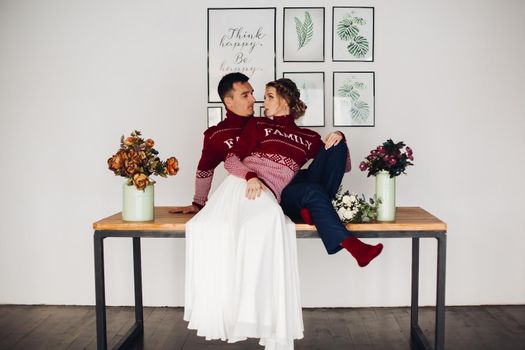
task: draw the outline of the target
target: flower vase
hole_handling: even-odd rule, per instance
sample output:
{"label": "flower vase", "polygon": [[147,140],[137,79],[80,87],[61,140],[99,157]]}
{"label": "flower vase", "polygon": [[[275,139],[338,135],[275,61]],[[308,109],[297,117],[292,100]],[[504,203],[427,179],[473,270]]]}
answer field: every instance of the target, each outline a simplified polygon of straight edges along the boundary
{"label": "flower vase", "polygon": [[396,208],[395,201],[395,177],[390,177],[389,171],[382,170],[375,175],[376,179],[376,198],[380,200],[377,211],[377,221],[394,221]]}
{"label": "flower vase", "polygon": [[127,180],[123,185],[122,219],[125,221],[149,221],[154,219],[154,188],[153,184],[150,184],[143,189],[145,190],[139,190],[133,185],[127,185]]}

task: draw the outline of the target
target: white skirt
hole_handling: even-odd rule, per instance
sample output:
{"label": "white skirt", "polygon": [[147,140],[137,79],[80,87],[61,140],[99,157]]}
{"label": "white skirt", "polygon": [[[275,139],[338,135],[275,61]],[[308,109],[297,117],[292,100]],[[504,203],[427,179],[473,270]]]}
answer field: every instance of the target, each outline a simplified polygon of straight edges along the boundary
{"label": "white skirt", "polygon": [[259,344],[265,346],[266,350],[293,350],[293,339],[302,339],[304,330],[300,297],[295,224],[285,215],[271,191],[267,188],[256,200],[249,200],[245,197],[246,181],[230,174],[210,198],[205,207],[186,224],[186,271],[184,320],[189,322],[188,329],[197,329],[197,335],[212,339],[219,339],[232,343],[252,337],[260,339]]}

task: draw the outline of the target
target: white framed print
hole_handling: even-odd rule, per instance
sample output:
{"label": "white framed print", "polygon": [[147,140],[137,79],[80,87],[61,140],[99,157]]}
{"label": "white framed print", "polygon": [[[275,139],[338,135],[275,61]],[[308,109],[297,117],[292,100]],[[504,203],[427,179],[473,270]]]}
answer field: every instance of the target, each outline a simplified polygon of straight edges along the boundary
{"label": "white framed print", "polygon": [[375,126],[375,72],[366,72],[333,72],[333,126],[347,126],[370,127]]}
{"label": "white framed print", "polygon": [[297,86],[300,92],[300,98],[307,106],[305,115],[296,121],[297,125],[308,127],[316,127],[325,126],[324,83],[324,72],[283,72],[283,78],[291,79]]}
{"label": "white framed print", "polygon": [[333,7],[332,20],[332,57],[333,61],[351,61],[374,62],[374,7]]}
{"label": "white framed print", "polygon": [[283,12],[283,62],[324,62],[325,58],[325,7],[284,7]]}
{"label": "white framed print", "polygon": [[221,102],[217,92],[217,87],[220,80],[224,75],[234,72],[241,72],[250,78],[250,82],[255,90],[254,94],[257,102],[263,102],[264,87],[267,82],[275,80],[276,75],[275,38],[275,28],[276,8],[208,8],[208,103]]}
{"label": "white framed print", "polygon": [[207,112],[208,116],[208,121],[207,126],[208,128],[217,125],[222,119],[223,121],[223,110],[222,106],[214,106],[210,107],[209,105]]}

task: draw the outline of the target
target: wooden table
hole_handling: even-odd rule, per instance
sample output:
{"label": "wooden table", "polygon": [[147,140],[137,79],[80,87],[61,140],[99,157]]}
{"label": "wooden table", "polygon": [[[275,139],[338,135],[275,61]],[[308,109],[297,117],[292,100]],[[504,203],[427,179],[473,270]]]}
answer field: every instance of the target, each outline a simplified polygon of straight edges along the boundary
{"label": "wooden table", "polygon": [[[120,341],[115,348],[127,348],[135,338],[143,335],[143,315],[140,238],[185,238],[185,224],[193,215],[181,214],[168,214],[168,207],[155,207],[155,220],[146,222],[124,222],[120,212],[94,223],[94,246],[96,301],[97,349],[107,349],[106,316],[104,266],[103,239],[110,237],[123,237],[132,238],[133,242],[134,286],[135,290],[135,323]],[[396,211],[396,220],[392,222],[378,222],[362,224],[348,224],[346,228],[359,238],[412,238],[412,270],[411,303],[411,340],[416,347],[426,349],[432,348],[418,324],[419,258],[419,238],[437,238],[437,279],[436,302],[435,335],[435,349],[444,349],[445,311],[446,236],[447,225],[443,222],[423,209],[416,207],[399,207]],[[303,224],[296,224],[297,238],[319,238],[314,226]]]}

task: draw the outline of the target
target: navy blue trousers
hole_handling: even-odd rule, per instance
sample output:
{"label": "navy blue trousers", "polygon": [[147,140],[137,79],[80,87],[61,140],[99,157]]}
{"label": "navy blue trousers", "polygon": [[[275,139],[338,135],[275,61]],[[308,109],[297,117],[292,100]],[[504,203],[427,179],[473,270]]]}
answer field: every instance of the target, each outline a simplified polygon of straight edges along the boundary
{"label": "navy blue trousers", "polygon": [[331,203],[341,183],[344,173],[348,151],[347,143],[341,142],[325,151],[323,146],[311,164],[308,169],[300,170],[291,182],[284,189],[281,196],[281,205],[285,214],[294,221],[301,221],[300,210],[306,207],[310,212],[311,216],[328,254],[334,254],[343,248],[339,245],[343,240],[351,235],[339,218]]}

